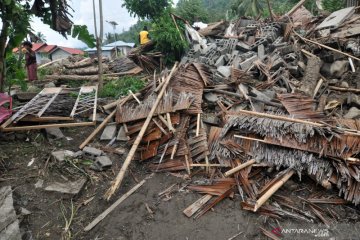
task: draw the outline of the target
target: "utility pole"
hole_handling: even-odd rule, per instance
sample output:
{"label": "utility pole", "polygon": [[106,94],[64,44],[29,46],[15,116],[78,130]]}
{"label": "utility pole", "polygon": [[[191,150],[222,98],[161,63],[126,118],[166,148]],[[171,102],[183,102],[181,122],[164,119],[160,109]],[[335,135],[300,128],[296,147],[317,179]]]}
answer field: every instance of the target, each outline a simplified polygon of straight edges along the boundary
{"label": "utility pole", "polygon": [[108,23],[113,27],[113,30],[115,42],[115,47],[116,59],[118,56],[117,41],[116,32],[115,34],[116,27],[118,24],[117,22],[113,21],[105,21]]}

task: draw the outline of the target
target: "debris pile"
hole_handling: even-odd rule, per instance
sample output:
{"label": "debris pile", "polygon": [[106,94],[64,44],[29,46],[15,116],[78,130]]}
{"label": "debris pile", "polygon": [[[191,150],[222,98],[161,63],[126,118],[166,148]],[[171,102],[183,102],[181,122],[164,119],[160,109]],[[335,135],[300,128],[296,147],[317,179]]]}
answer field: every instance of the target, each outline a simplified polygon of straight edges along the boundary
{"label": "debris pile", "polygon": [[[74,80],[93,81],[97,81],[98,77],[98,59],[86,58],[82,59],[78,61],[73,57],[69,57],[66,61],[62,61],[62,64],[58,63],[55,71],[50,75],[46,75],[44,79],[51,80],[61,81]],[[108,58],[103,58],[103,72],[105,77],[110,80],[118,78],[115,76],[126,75],[133,75],[142,72],[142,68],[141,68],[130,59],[125,56],[110,61]]]}
{"label": "debris pile", "polygon": [[[299,4],[285,16],[272,22],[243,19],[230,23],[220,22],[202,30],[206,38],[187,26],[187,36],[192,39],[192,47],[176,69],[165,71],[156,77],[137,95],[130,95],[120,101],[110,117],[116,116],[119,131],[131,149],[120,172],[105,197],[110,198],[119,186],[131,160],[146,161],[154,172],[185,170],[189,177],[203,169],[208,180],[194,182],[188,188],[206,195],[185,210],[186,216],[198,218],[223,199],[237,194],[241,195],[243,208],[273,217],[290,216],[312,222],[315,217],[328,224],[316,203],[325,202],[342,204],[347,201],[356,205],[360,204],[360,171],[359,167],[360,135],[358,75],[359,63],[355,34],[350,34],[360,23],[353,7],[332,14],[337,18],[313,18],[305,8]],[[280,195],[272,195],[294,175],[308,176],[326,188],[336,187],[342,199],[303,199],[313,214],[309,214],[302,211],[292,212],[296,208],[288,198],[279,206]],[[272,196],[277,201],[263,205]],[[93,138],[93,134],[83,143],[82,148]],[[106,126],[106,120],[95,132]]]}

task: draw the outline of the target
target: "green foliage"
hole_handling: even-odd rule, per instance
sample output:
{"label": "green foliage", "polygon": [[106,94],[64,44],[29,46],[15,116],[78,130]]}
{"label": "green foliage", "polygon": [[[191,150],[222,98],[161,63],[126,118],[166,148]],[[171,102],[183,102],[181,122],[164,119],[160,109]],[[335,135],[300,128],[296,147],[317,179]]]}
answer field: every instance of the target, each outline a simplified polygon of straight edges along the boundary
{"label": "green foliage", "polygon": [[134,77],[126,76],[126,77],[119,78],[121,79],[111,81],[105,84],[102,90],[100,91],[99,96],[102,97],[110,97],[119,98],[120,96],[124,96],[129,94],[129,90],[136,92],[143,88],[145,86],[145,82],[139,78],[138,77]]}
{"label": "green foliage", "polygon": [[24,68],[20,65],[19,67],[18,60],[15,55],[11,54],[6,59],[6,72],[7,78],[5,84],[10,92],[10,88],[14,85],[18,85],[24,91],[28,90],[27,89],[26,74]]}
{"label": "green foliage", "polygon": [[346,4],[345,0],[322,0],[322,5],[325,11],[333,12],[343,8],[346,7]]}
{"label": "green foliage", "polygon": [[53,70],[49,67],[43,67],[45,68],[38,69],[38,74],[39,80],[44,80],[45,76],[47,75],[51,75],[53,74]]}
{"label": "green foliage", "polygon": [[[130,27],[128,31],[124,31],[121,33],[120,34],[116,33],[116,40],[119,41],[119,40],[130,43],[134,43],[138,45],[139,45],[139,38],[138,40],[139,33],[142,29],[143,31],[144,26],[150,26],[151,24],[151,22],[147,21],[143,21],[139,20],[138,22]],[[115,37],[113,33],[109,33],[105,34],[105,44],[115,42]]]}
{"label": "green foliage", "polygon": [[137,16],[142,19],[153,19],[158,17],[162,15],[164,10],[172,5],[172,1],[170,0],[141,0],[143,1],[135,0],[124,0],[124,3],[121,5],[126,8],[132,16]]}
{"label": "green foliage", "polygon": [[263,2],[260,1],[262,0],[234,0],[232,6],[232,10],[239,16],[253,17],[257,17],[261,15],[263,12]]}
{"label": "green foliage", "polygon": [[209,22],[214,22],[218,21],[222,19],[227,19],[227,16],[230,11],[231,11],[231,7],[232,1],[230,0],[202,0],[205,7],[205,9],[208,13],[209,18]]}
{"label": "green foliage", "polygon": [[8,39],[9,39],[8,43],[6,47],[6,52],[11,54],[12,49],[20,45],[23,40],[31,29],[30,24],[30,10],[26,7],[17,1],[10,1],[0,8],[0,17],[2,22],[7,21],[9,27],[7,33]]}
{"label": "green foliage", "polygon": [[71,34],[73,38],[76,38],[81,41],[85,43],[88,47],[92,48],[96,46],[95,42],[96,42],[94,35],[89,33],[88,29],[86,25],[73,25],[72,32]]}
{"label": "green foliage", "polygon": [[[187,43],[181,39],[180,34],[175,25],[169,13],[163,15],[155,20],[152,26],[151,37],[155,41],[156,45],[156,49],[160,51],[166,55],[165,60],[166,64],[172,62],[170,61],[179,60],[182,54],[187,47]],[[185,30],[183,22],[178,21],[178,25],[181,33],[185,33]]]}
{"label": "green foliage", "polygon": [[199,21],[206,22],[208,21],[208,14],[202,1],[203,0],[179,0],[179,1],[175,10],[177,14],[191,23]]}

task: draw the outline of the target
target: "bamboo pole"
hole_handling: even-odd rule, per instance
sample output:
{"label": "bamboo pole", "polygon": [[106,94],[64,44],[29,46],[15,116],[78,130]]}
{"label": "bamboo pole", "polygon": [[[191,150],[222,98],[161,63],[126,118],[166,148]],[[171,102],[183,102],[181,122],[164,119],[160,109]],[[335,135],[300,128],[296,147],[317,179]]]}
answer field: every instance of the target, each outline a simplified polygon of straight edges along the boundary
{"label": "bamboo pole", "polygon": [[295,172],[294,170],[291,170],[287,173],[272,186],[269,190],[256,201],[254,208],[254,212],[256,212],[271,196],[282,186],[286,183]]}
{"label": "bamboo pole", "polygon": [[70,123],[54,124],[38,125],[30,126],[26,126],[12,127],[0,128],[0,132],[4,132],[21,131],[35,130],[51,128],[58,127],[58,128],[75,127],[91,126],[95,125],[95,122],[81,122],[79,123]]}
{"label": "bamboo pole", "polygon": [[166,80],[166,81],[155,102],[148,116],[135,141],[130,150],[128,155],[125,160],[123,165],[118,174],[115,180],[111,186],[105,194],[105,197],[108,201],[111,197],[119,187],[125,175],[127,169],[130,163],[133,158],[136,151],[141,141],[150,122],[155,112],[158,105],[159,105],[160,101],[163,96],[172,76],[177,68],[178,63],[175,63],[169,75]]}
{"label": "bamboo pole", "polygon": [[115,115],[116,111],[116,108],[111,114],[107,116],[101,124],[91,133],[88,137],[79,147],[79,149],[83,149],[99,132],[105,127],[110,120]]}
{"label": "bamboo pole", "polygon": [[264,113],[250,111],[244,110],[237,110],[237,112],[229,112],[226,114],[231,115],[238,115],[238,113],[241,113],[255,116],[260,117],[269,118],[277,120],[286,121],[297,123],[307,124],[310,125],[319,127],[323,127],[325,125],[318,123],[312,122],[303,120],[290,118],[282,116],[273,115]]}
{"label": "bamboo pole", "polygon": [[102,213],[97,217],[89,224],[85,227],[84,231],[89,231],[92,229],[109,214],[121,203],[125,200],[132,194],[140,188],[146,181],[146,179],[143,180],[132,188],[131,190],[126,193],[108,208]]}
{"label": "bamboo pole", "polygon": [[344,88],[331,86],[330,88],[329,86],[329,89],[337,91],[349,92],[360,93],[360,89],[348,88]]}
{"label": "bamboo pole", "polygon": [[249,166],[254,164],[256,161],[253,159],[250,160],[230,170],[226,172],[225,172],[224,176],[227,177],[228,177],[241,170]]}

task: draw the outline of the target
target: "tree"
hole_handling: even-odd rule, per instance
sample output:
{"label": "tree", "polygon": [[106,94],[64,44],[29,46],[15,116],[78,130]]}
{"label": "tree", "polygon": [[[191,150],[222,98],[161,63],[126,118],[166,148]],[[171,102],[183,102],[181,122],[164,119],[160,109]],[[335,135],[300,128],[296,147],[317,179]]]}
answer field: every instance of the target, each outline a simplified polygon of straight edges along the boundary
{"label": "tree", "polygon": [[54,30],[59,32],[65,37],[69,34],[83,41],[90,46],[94,46],[94,38],[87,30],[86,26],[74,25],[73,24],[69,17],[71,16],[69,12],[70,7],[67,0],[37,0],[33,1],[29,0],[0,0],[0,19],[2,23],[0,34],[0,91],[3,91],[5,79],[5,62],[6,54],[11,52],[14,47],[18,47],[23,40],[30,31],[30,18],[34,16],[40,18],[44,23],[49,25]]}
{"label": "tree", "polygon": [[137,16],[142,19],[153,19],[158,17],[161,16],[164,10],[172,5],[172,1],[170,0],[148,0],[144,1],[134,0],[124,0],[124,3],[121,5],[126,8],[132,16]]}
{"label": "tree", "polygon": [[103,32],[103,17],[102,4],[102,0],[99,0],[99,9],[100,21],[99,25],[100,29],[100,33],[98,33],[97,26],[96,13],[95,0],[93,0],[93,8],[94,22],[95,34],[96,40],[96,44],[98,59],[98,66],[99,90],[102,90],[103,86],[103,75],[102,56],[102,50]]}
{"label": "tree", "polygon": [[175,10],[177,14],[185,19],[191,23],[199,21],[206,22],[208,21],[208,14],[203,4],[202,0],[179,0],[179,1]]}
{"label": "tree", "polygon": [[260,16],[262,14],[263,10],[262,2],[259,0],[236,0],[233,4],[232,8],[239,16],[256,17]]}
{"label": "tree", "polygon": [[321,4],[326,11],[333,12],[343,8],[346,6],[346,2],[343,0],[322,0],[321,3]]}
{"label": "tree", "polygon": [[37,32],[35,36],[36,36],[37,40],[37,42],[44,43],[46,42],[46,38],[44,34],[40,32]]}

